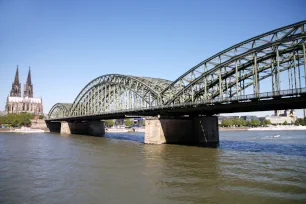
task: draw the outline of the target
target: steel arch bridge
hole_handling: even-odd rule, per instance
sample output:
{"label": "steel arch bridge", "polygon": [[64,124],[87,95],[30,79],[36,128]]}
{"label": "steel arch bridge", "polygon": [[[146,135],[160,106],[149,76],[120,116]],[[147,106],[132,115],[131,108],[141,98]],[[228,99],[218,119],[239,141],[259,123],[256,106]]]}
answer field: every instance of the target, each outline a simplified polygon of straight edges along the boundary
{"label": "steel arch bridge", "polygon": [[265,100],[271,98],[296,97],[305,96],[306,78],[306,21],[303,21],[280,28],[271,31],[244,41],[222,51],[203,61],[190,69],[174,81],[163,79],[115,74],[104,75],[96,78],[87,84],[81,91],[72,104],[62,104],[58,103],[53,106],[49,113],[50,119],[54,119],[95,115],[106,115],[112,113],[122,113],[148,111],[158,112],[158,110],[173,108],[183,109],[184,107],[191,106],[195,107],[201,104],[207,104],[212,105],[229,103],[234,102],[242,102],[248,100]]}

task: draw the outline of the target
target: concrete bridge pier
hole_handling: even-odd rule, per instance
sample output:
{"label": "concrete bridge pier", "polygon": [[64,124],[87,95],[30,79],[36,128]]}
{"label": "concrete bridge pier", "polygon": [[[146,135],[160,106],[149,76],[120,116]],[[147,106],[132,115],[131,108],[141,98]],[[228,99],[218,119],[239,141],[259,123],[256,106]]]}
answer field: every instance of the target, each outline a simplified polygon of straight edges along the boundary
{"label": "concrete bridge pier", "polygon": [[219,143],[219,134],[218,121],[218,117],[216,116],[198,116],[193,118],[192,117],[193,127],[193,134],[196,139],[196,142],[200,144],[215,144]]}
{"label": "concrete bridge pier", "polygon": [[72,130],[71,126],[71,122],[69,125],[69,122],[63,121],[59,124],[61,124],[60,133],[63,134],[71,134],[71,128]]}
{"label": "concrete bridge pier", "polygon": [[85,122],[73,122],[61,121],[61,128],[60,133],[63,134],[87,134],[88,130],[88,124]]}
{"label": "concrete bridge pier", "polygon": [[144,144],[162,144],[166,143],[181,144],[190,144],[205,145],[218,144],[219,140],[218,118],[215,116],[196,116],[196,117],[180,119],[169,119],[147,118],[146,120],[145,129],[145,133]]}
{"label": "concrete bridge pier", "polygon": [[94,121],[74,122],[66,121],[63,121],[59,122],[48,122],[47,125],[50,130],[50,132],[57,132],[63,134],[78,134],[96,136],[104,136],[105,132],[104,123],[103,121]]}
{"label": "concrete bridge pier", "polygon": [[102,136],[100,137],[104,136],[105,132],[105,126],[104,121],[88,121],[87,133],[88,135],[97,136]]}
{"label": "concrete bridge pier", "polygon": [[46,121],[47,128],[48,128],[50,132],[53,132],[60,133],[61,129],[61,123],[59,122],[52,122],[48,121],[48,122]]}

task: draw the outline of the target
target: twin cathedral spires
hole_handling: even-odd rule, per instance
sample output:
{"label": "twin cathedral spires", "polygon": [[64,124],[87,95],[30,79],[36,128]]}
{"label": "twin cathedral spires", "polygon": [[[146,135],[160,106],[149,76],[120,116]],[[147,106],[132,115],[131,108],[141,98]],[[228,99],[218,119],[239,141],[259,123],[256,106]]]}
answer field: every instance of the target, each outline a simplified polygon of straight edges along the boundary
{"label": "twin cathedral spires", "polygon": [[7,98],[6,106],[5,109],[8,114],[13,113],[29,113],[37,115],[39,115],[43,114],[43,111],[42,98],[34,98],[33,95],[33,88],[30,67],[28,73],[27,80],[24,86],[23,98],[22,96],[21,98],[21,84],[19,80],[19,74],[18,65],[17,68],[14,80],[10,94]]}
{"label": "twin cathedral spires", "polygon": [[[12,85],[12,88],[10,94],[11,97],[21,97],[21,85],[19,81],[19,74],[18,65],[17,68],[14,81]],[[23,97],[33,98],[33,87],[31,79],[31,73],[30,68],[29,66],[29,70],[26,83],[24,86],[24,92]]]}

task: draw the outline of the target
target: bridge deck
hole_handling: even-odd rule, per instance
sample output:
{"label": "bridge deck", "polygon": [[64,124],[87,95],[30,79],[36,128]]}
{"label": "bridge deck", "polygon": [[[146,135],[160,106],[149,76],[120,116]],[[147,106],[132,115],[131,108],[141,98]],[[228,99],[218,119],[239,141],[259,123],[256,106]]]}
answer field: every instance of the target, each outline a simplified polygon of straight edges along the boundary
{"label": "bridge deck", "polygon": [[299,109],[306,108],[306,88],[287,90],[275,92],[268,92],[255,95],[254,94],[236,97],[218,99],[202,102],[184,103],[186,104],[156,106],[148,108],[132,109],[102,113],[77,116],[73,116],[58,118],[51,118],[46,121],[78,121],[87,120],[110,119],[124,118],[129,115],[146,116],[167,115],[171,116],[194,115],[196,114],[211,115],[222,113],[247,112],[256,111],[262,111],[288,109]]}

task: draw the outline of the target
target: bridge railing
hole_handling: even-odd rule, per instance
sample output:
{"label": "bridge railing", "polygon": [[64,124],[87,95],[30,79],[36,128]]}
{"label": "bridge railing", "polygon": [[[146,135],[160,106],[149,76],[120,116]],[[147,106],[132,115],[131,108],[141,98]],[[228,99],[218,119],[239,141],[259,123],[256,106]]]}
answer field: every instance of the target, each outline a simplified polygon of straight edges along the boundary
{"label": "bridge railing", "polygon": [[189,106],[190,107],[194,107],[202,105],[206,105],[223,104],[234,102],[245,102],[254,100],[258,100],[265,99],[265,100],[270,99],[277,97],[298,97],[302,94],[306,94],[306,86],[305,88],[301,88],[285,90],[270,92],[266,92],[258,94],[252,94],[239,96],[225,97],[221,99],[222,98],[217,98],[208,100],[204,100],[179,104],[161,105],[150,107],[145,107],[134,109],[135,108],[130,109],[126,109],[110,111],[101,113],[88,114],[84,115],[76,116],[69,116],[60,118],[60,119],[71,118],[85,117],[92,116],[108,115],[115,114],[120,114],[134,112],[143,112],[153,110],[169,109],[180,107],[185,107]]}

